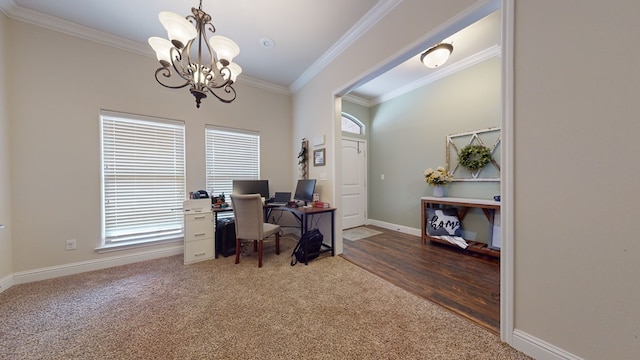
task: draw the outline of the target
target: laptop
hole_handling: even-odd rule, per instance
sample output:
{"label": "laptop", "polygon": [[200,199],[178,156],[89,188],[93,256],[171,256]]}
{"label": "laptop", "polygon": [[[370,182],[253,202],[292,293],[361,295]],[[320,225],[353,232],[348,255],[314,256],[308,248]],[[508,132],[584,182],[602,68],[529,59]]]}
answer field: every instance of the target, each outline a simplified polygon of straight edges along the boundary
{"label": "laptop", "polygon": [[272,205],[281,206],[287,205],[288,203],[291,199],[291,192],[275,192],[273,202],[269,203]]}

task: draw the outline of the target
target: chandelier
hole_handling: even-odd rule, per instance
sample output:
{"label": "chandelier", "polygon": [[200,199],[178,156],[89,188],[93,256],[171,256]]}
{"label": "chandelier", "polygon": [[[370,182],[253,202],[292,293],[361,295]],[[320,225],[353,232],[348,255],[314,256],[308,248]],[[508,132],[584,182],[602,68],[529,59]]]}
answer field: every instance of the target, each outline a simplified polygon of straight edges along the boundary
{"label": "chandelier", "polygon": [[159,13],[159,20],[167,31],[169,40],[158,37],[151,37],[148,41],[161,65],[155,72],[155,77],[158,83],[168,88],[177,89],[189,86],[191,94],[195,97],[197,109],[202,99],[207,97],[208,92],[224,103],[229,103],[235,100],[236,92],[232,85],[242,70],[240,66],[232,62],[233,58],[239,54],[239,48],[237,44],[227,37],[216,35],[210,37],[207,42],[207,32],[214,34],[216,29],[211,22],[211,16],[202,10],[202,0],[200,0],[200,5],[198,9],[192,7],[192,14],[185,17],[169,11],[163,11]]}

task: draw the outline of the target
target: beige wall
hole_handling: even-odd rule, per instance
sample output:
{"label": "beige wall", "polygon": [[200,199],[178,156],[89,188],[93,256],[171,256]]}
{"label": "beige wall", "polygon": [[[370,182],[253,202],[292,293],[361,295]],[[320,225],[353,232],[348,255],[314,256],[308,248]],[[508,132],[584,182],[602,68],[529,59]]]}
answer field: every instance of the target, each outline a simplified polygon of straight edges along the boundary
{"label": "beige wall", "polygon": [[[291,138],[291,97],[238,84],[238,99],[232,104],[223,104],[211,97],[204,100],[200,109],[196,109],[194,99],[186,89],[176,90],[165,89],[156,83],[153,74],[158,65],[156,60],[15,21],[9,21],[10,32],[6,54],[11,71],[8,77],[11,133],[12,193],[17,195],[12,208],[13,222],[13,272],[22,272],[47,267],[133,255],[145,251],[162,249],[168,245],[98,255],[94,249],[100,245],[101,223],[101,187],[99,110],[103,109],[182,120],[186,121],[187,191],[205,188],[205,157],[204,134],[205,124],[210,124],[259,131],[261,135],[261,174],[275,188],[291,188],[292,168],[284,159],[292,159],[294,155],[289,144],[281,142],[282,136]],[[77,239],[77,250],[65,251],[65,239]]]}
{"label": "beige wall", "polygon": [[13,261],[12,262],[11,213],[11,204],[10,167],[9,147],[10,136],[9,121],[6,98],[7,94],[7,80],[6,82],[7,70],[6,66],[8,50],[6,51],[8,20],[3,13],[0,12],[0,51],[0,83],[0,225],[4,225],[5,229],[0,229],[0,283],[12,273]]}
{"label": "beige wall", "polygon": [[[547,346],[558,354],[565,353],[583,358],[635,359],[640,348],[640,323],[636,306],[640,301],[640,245],[635,236],[640,230],[636,216],[638,134],[640,130],[639,113],[640,74],[637,70],[640,51],[635,45],[640,28],[636,16],[640,11],[640,3],[633,1],[599,1],[563,2],[541,0],[516,2],[515,7],[515,108],[514,169],[515,209],[514,213],[515,289],[515,327],[519,335],[529,336],[540,347]],[[331,99],[333,93],[389,59],[390,55],[412,46],[417,40],[473,2],[453,1],[430,6],[421,1],[405,1],[294,96],[294,134],[303,134],[308,129],[337,136]],[[339,196],[339,189],[332,180],[324,185]],[[329,151],[327,161],[340,165],[334,151]],[[341,174],[335,171],[337,183]]]}
{"label": "beige wall", "polygon": [[515,22],[515,167],[516,327],[581,357],[593,359],[636,359],[640,350],[640,319],[637,306],[640,302],[640,243],[637,239],[640,227],[637,217],[638,154],[640,74],[638,70],[640,54],[638,44],[640,3],[636,1],[589,1],[573,2],[544,0],[517,2]]}

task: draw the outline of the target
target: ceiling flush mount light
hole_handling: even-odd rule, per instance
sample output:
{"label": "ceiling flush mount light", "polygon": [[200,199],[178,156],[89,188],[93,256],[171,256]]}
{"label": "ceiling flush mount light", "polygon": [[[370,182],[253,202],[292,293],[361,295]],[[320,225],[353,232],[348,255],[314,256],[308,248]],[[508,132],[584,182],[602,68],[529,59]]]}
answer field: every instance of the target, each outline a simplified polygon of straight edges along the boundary
{"label": "ceiling flush mount light", "polygon": [[159,20],[167,31],[169,40],[157,37],[152,37],[147,40],[156,53],[157,58],[162,66],[156,70],[155,75],[157,82],[168,88],[177,89],[189,86],[192,94],[196,100],[196,107],[200,107],[201,100],[210,93],[224,103],[229,103],[235,100],[237,91],[232,87],[242,70],[238,65],[232,62],[233,58],[239,54],[239,46],[226,36],[212,36],[207,40],[207,33],[215,34],[215,28],[211,22],[211,16],[202,10],[202,0],[200,0],[200,5],[198,9],[192,7],[192,15],[184,17],[171,12],[165,11],[159,13]]}
{"label": "ceiling flush mount light", "polygon": [[446,43],[440,43],[424,52],[421,56],[420,61],[427,67],[432,68],[436,68],[442,65],[447,61],[453,50],[452,44]]}

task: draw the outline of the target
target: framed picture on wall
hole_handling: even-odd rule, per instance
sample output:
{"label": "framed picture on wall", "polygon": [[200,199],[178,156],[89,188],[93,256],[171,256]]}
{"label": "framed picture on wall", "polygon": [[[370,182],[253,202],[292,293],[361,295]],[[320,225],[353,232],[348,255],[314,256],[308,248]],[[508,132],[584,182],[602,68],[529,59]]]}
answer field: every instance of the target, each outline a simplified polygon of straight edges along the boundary
{"label": "framed picture on wall", "polygon": [[325,148],[320,149],[314,150],[314,166],[324,166],[325,164]]}

